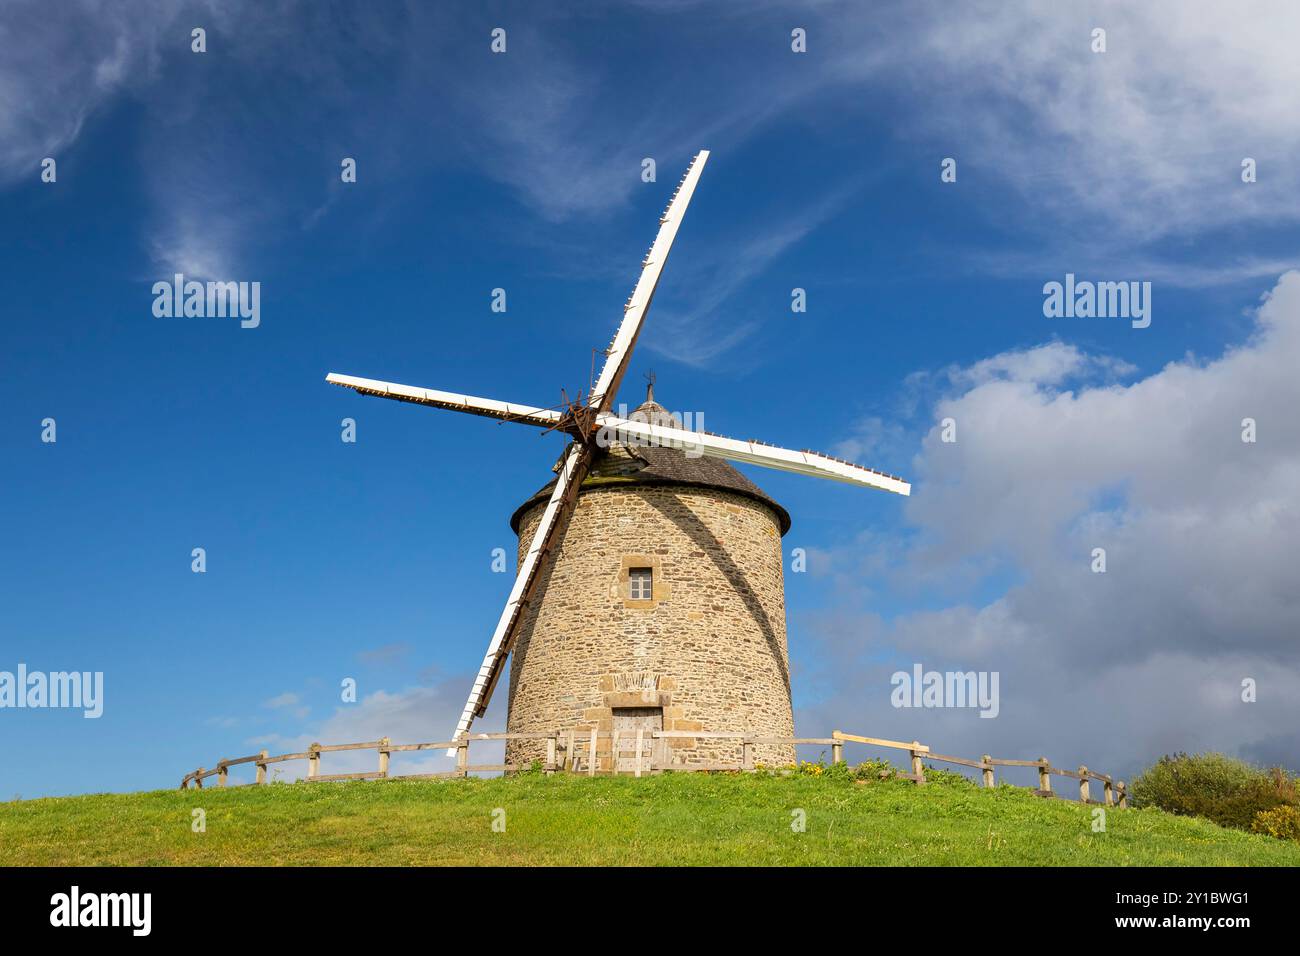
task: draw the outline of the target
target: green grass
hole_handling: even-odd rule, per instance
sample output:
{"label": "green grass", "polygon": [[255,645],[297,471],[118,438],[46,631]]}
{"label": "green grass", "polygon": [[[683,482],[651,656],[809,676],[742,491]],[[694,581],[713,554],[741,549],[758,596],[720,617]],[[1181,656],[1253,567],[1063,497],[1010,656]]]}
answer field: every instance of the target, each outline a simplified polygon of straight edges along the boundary
{"label": "green grass", "polygon": [[[1047,801],[1013,786],[984,790],[963,781],[943,780],[919,788],[903,780],[857,784],[845,779],[695,773],[642,778],[521,775],[506,779],[306,784],[53,798],[0,804],[0,865],[302,865],[325,864],[422,865],[902,865],[1300,865],[1300,846],[1154,810],[1107,810],[1105,832],[1092,832],[1092,808],[1061,800]],[[206,833],[193,833],[190,824],[195,807],[206,810]],[[492,832],[493,809],[505,809],[506,832]],[[806,812],[806,833],[790,829],[794,809]]]}

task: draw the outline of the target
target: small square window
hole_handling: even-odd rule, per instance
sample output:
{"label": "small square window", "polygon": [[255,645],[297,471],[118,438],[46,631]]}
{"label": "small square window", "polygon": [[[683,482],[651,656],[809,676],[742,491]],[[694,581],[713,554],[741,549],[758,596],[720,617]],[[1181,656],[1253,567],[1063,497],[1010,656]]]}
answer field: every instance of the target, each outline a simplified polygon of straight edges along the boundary
{"label": "small square window", "polygon": [[631,568],[629,572],[629,599],[634,600],[653,600],[653,592],[652,569],[648,568]]}

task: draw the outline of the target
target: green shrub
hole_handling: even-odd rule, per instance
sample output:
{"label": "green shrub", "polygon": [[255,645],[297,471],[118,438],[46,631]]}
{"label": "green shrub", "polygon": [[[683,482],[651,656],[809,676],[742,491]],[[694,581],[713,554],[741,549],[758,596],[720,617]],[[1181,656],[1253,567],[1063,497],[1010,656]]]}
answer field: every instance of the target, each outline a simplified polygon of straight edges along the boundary
{"label": "green shrub", "polygon": [[887,759],[868,759],[855,766],[852,771],[852,775],[855,780],[866,781],[874,781],[892,778],[897,771]]}
{"label": "green shrub", "polygon": [[1221,825],[1249,831],[1260,813],[1283,807],[1293,807],[1298,803],[1294,785],[1280,770],[1269,772],[1274,775],[1252,781],[1239,793],[1223,799],[1216,808],[1217,813],[1208,817]]}
{"label": "green shrub", "polygon": [[821,757],[816,761],[800,761],[797,765],[795,772],[799,775],[817,777],[819,778],[824,776],[829,768]]}
{"label": "green shrub", "polygon": [[1251,828],[1254,832],[1261,833],[1277,838],[1300,842],[1300,808],[1289,804],[1258,812]]}
{"label": "green shrub", "polygon": [[837,763],[833,763],[826,767],[823,776],[828,779],[835,780],[849,780],[853,778],[853,771],[846,762],[841,762]]}
{"label": "green shrub", "polygon": [[976,782],[964,774],[943,767],[939,767],[927,764],[924,768],[924,775],[927,783],[960,787],[973,788],[977,786]]}
{"label": "green shrub", "polygon": [[1279,808],[1300,805],[1295,783],[1282,769],[1265,770],[1219,753],[1181,754],[1163,757],[1134,781],[1130,789],[1134,807],[1156,807],[1170,813],[1203,817],[1222,826],[1251,831],[1259,814]]}

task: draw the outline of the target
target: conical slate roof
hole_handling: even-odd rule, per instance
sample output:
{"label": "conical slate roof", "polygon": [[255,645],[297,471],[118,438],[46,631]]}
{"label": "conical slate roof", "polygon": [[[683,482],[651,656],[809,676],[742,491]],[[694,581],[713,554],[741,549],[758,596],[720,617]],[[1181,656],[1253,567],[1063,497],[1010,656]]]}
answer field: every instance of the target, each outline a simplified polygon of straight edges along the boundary
{"label": "conical slate roof", "polygon": [[[689,457],[683,449],[633,445],[617,442],[599,452],[580,490],[620,484],[677,485],[724,489],[753,499],[769,507],[776,515],[782,536],[789,530],[792,522],[787,511],[724,459],[704,456]],[[653,400],[652,392],[647,400],[627,417],[633,420],[681,428],[683,424],[673,414]],[[535,504],[548,499],[555,485],[554,479],[536,492],[515,510],[509,522],[517,534],[523,514]]]}

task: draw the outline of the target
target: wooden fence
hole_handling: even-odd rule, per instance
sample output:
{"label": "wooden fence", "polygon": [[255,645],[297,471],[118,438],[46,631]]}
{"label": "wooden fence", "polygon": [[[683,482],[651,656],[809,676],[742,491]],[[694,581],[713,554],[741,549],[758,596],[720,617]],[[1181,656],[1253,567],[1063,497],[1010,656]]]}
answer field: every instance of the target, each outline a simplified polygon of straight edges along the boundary
{"label": "wooden fence", "polygon": [[[1039,785],[1033,792],[1042,797],[1049,798],[1059,796],[1052,790],[1051,775],[1073,778],[1079,780],[1079,802],[1125,808],[1129,805],[1126,784],[1122,781],[1115,782],[1109,775],[1097,773],[1082,765],[1075,771],[1054,767],[1046,757],[1034,760],[996,759],[985,753],[979,761],[935,753],[917,740],[909,743],[854,735],[835,731],[832,736],[838,742],[853,742],[908,751],[911,764],[911,773],[894,775],[912,780],[922,786],[925,782],[923,761],[927,760],[954,764],[980,770],[983,787],[995,787],[995,768],[999,766],[1008,767],[1034,767],[1038,769]],[[1103,800],[1091,800],[1090,787],[1091,779],[1103,785]]]}
{"label": "wooden fence", "polygon": [[[313,744],[304,752],[271,756],[264,750],[255,755],[221,760],[211,769],[201,767],[183,777],[179,789],[203,788],[203,781],[216,775],[219,788],[228,786],[228,768],[253,763],[256,767],[256,784],[267,784],[269,765],[294,760],[307,760],[307,782],[355,780],[447,779],[464,777],[477,772],[513,772],[524,768],[514,764],[469,764],[469,748],[472,741],[546,741],[545,773],[568,772],[592,776],[625,773],[638,777],[648,773],[704,771],[755,771],[754,746],[829,745],[835,765],[844,762],[843,747],[848,742],[909,752],[910,772],[895,772],[891,775],[925,785],[924,760],[943,762],[980,770],[983,787],[995,787],[995,767],[1033,767],[1038,769],[1039,785],[1032,792],[1047,798],[1058,797],[1050,782],[1053,775],[1078,779],[1080,802],[1126,808],[1129,802],[1125,783],[1080,766],[1076,772],[1055,767],[1045,757],[1037,760],[996,759],[986,754],[979,761],[936,753],[918,741],[903,742],[836,732],[829,738],[772,737],[733,732],[629,730],[602,731],[594,729],[551,733],[487,733],[466,735],[450,741],[394,745],[387,737],[377,741],[334,745]],[[740,748],[740,760],[733,762],[674,764],[667,759],[667,743],[674,738],[736,742]],[[391,753],[450,749],[457,753],[454,771],[394,775],[389,772]],[[321,753],[374,750],[379,754],[376,771],[333,774],[320,774]],[[1103,801],[1090,799],[1090,780],[1103,784]],[[606,769],[600,770],[601,740],[609,740]]]}

